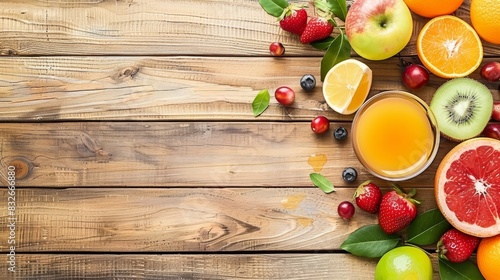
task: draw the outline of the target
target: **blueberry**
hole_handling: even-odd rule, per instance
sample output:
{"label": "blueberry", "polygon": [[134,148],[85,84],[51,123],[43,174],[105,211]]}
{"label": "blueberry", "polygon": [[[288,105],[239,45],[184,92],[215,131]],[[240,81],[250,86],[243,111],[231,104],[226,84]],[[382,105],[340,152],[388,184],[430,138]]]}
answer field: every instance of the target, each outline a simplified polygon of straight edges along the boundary
{"label": "blueberry", "polygon": [[333,134],[335,139],[340,140],[346,139],[348,134],[347,129],[346,129],[343,127],[340,127],[336,128]]}
{"label": "blueberry", "polygon": [[342,174],[342,176],[345,181],[350,183],[355,181],[357,178],[357,172],[354,168],[350,167],[346,167],[348,168],[345,168]]}
{"label": "blueberry", "polygon": [[301,87],[306,91],[311,91],[315,88],[316,84],[316,80],[314,76],[310,74],[306,74],[301,78],[300,83]]}

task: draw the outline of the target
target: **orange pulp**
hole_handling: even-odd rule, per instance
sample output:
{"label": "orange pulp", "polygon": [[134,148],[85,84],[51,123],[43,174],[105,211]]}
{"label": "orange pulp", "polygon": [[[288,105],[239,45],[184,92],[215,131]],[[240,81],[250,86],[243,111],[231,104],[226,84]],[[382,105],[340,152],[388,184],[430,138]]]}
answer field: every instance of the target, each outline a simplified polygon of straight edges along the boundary
{"label": "orange pulp", "polygon": [[371,171],[384,177],[395,178],[410,176],[424,167],[432,153],[434,145],[434,132],[425,110],[418,102],[408,97],[402,96],[389,95],[371,104],[362,111],[355,127],[354,144],[361,162]]}

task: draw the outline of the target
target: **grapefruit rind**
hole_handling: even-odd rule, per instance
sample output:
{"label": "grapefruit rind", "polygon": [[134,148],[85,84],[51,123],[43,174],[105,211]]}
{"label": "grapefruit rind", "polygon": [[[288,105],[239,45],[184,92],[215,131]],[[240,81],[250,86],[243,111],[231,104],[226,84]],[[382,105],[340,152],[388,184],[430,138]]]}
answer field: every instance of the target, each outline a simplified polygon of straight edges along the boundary
{"label": "grapefruit rind", "polygon": [[481,137],[464,141],[452,149],[442,160],[437,170],[435,180],[435,197],[438,206],[443,215],[452,226],[465,233],[482,238],[500,234],[500,141],[495,139]]}

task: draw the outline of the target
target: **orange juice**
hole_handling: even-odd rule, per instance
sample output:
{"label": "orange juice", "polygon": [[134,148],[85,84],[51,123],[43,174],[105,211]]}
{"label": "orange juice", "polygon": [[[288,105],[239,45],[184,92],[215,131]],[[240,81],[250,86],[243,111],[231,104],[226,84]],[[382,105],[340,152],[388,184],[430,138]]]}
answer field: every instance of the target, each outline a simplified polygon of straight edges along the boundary
{"label": "orange juice", "polygon": [[353,145],[360,162],[373,174],[388,180],[402,180],[410,178],[424,170],[431,163],[436,152],[439,139],[436,135],[437,130],[430,119],[427,105],[412,94],[403,92],[385,92],[367,101],[356,115],[353,125]]}

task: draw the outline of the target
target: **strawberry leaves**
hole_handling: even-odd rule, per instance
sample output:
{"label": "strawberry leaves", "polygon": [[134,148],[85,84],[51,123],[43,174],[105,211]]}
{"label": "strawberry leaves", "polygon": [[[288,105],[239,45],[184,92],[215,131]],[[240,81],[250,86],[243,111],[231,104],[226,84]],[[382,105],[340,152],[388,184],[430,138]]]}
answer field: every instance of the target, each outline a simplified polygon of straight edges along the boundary
{"label": "strawberry leaves", "polygon": [[286,8],[289,6],[287,0],[259,0],[259,3],[261,6],[268,14],[277,18],[281,16]]}
{"label": "strawberry leaves", "polygon": [[422,246],[431,244],[436,243],[446,230],[450,228],[450,224],[449,223],[438,209],[432,209],[417,216],[408,229],[407,234],[407,242],[417,245],[421,245]]}
{"label": "strawberry leaves", "polygon": [[331,68],[338,63],[349,58],[351,51],[351,47],[349,43],[345,34],[341,31],[340,35],[338,35],[335,39],[331,41],[324,56],[321,61],[320,74],[321,72],[321,81],[323,81],[326,75]]}
{"label": "strawberry leaves", "polygon": [[473,262],[469,260],[459,263],[453,263],[449,261],[440,258],[438,262],[439,262],[439,274],[441,279],[446,280],[484,280],[484,278],[481,274],[477,266]]}
{"label": "strawberry leaves", "polygon": [[394,248],[400,243],[401,239],[398,235],[388,235],[381,229],[379,225],[367,225],[358,229],[349,235],[345,241],[341,244],[340,248],[347,251],[356,256],[362,257],[375,258],[380,257],[390,250]]}

